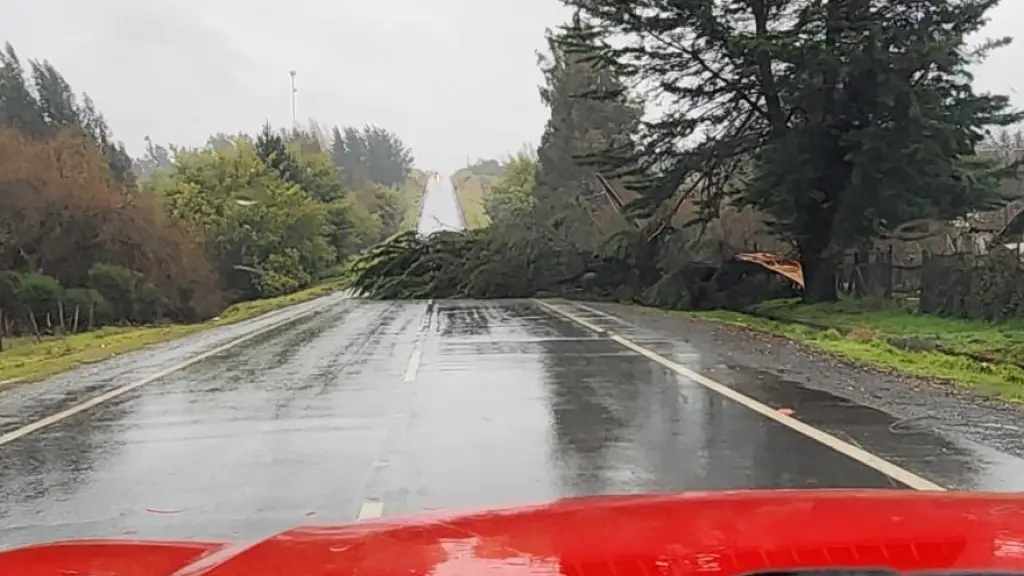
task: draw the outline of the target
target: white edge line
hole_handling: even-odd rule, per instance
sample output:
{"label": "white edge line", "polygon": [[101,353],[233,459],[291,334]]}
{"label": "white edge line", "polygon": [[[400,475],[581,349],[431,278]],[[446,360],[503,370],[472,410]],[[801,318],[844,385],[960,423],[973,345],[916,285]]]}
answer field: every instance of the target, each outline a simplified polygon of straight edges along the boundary
{"label": "white edge line", "polygon": [[[602,328],[600,333],[608,335],[609,339],[677,373],[770,419],[820,443],[915,490],[924,491],[946,491],[943,487],[894,464],[878,456],[823,431],[782,413],[754,399],[668,359],[621,336],[609,334]],[[595,330],[596,326],[575,315],[557,308],[536,298],[535,302],[543,308],[589,329]]]}
{"label": "white edge line", "polygon": [[311,309],[297,314],[281,321],[276,322],[193,357],[187,360],[151,374],[141,379],[108,391],[61,411],[28,424],[10,432],[0,435],[0,447],[46,427],[54,424],[139,388],[147,384],[181,370],[239,345],[253,338],[287,324],[305,317],[315,311],[315,306]]}
{"label": "white edge line", "polygon": [[383,503],[379,501],[366,501],[361,506],[357,515],[357,520],[366,520],[380,518],[383,513]]}

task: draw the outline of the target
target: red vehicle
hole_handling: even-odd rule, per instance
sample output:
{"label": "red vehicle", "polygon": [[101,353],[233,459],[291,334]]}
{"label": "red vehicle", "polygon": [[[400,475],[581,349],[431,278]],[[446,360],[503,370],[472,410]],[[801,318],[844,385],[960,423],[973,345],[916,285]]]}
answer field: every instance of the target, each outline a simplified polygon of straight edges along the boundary
{"label": "red vehicle", "polygon": [[297,528],[260,542],[246,543],[103,540],[65,542],[32,546],[0,553],[0,576],[393,576],[516,575],[623,576],[730,575],[758,573],[786,573],[818,569],[842,570],[849,574],[871,570],[967,572],[1024,572],[1024,497],[1015,495],[895,491],[800,491],[690,492],[676,495],[602,496],[563,500],[548,505],[455,515],[436,515]]}

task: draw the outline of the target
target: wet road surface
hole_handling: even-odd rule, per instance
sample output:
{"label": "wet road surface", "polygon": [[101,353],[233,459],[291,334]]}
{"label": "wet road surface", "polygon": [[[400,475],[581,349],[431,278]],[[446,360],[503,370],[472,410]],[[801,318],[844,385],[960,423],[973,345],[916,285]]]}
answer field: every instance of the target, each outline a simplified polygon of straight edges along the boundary
{"label": "wet road surface", "polygon": [[[432,510],[520,504],[585,494],[743,488],[902,487],[897,481],[787,426],[563,316],[565,310],[738,391],[770,407],[796,407],[799,418],[949,488],[1024,489],[1019,460],[985,460],[983,453],[932,435],[896,435],[885,415],[797,387],[714,370],[716,364],[678,341],[597,310],[565,302],[507,301],[376,302],[334,297],[85,368],[50,381],[18,388],[0,398],[0,547],[78,537],[259,538],[304,522],[340,522]],[[12,440],[2,435],[91,397],[152,376],[192,357],[198,360],[100,404]]]}
{"label": "wet road surface", "polygon": [[673,375],[649,361],[526,302],[372,302],[338,300],[323,309],[111,401],[0,447],[0,541],[6,545],[68,537],[136,535],[146,537],[257,537],[311,520],[340,521],[355,519],[365,502],[380,502],[387,516],[431,509],[503,505],[594,493],[786,486],[890,486],[888,479],[829,449]]}
{"label": "wet road surface", "polygon": [[457,231],[466,229],[464,217],[458,204],[451,180],[447,176],[436,174],[430,176],[427,183],[418,225],[418,233],[426,235],[443,230],[450,230]]}

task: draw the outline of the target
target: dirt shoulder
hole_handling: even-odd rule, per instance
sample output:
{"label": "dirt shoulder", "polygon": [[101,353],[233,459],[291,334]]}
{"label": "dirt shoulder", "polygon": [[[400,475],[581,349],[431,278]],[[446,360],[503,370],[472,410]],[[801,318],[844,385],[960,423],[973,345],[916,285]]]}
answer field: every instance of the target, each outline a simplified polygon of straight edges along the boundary
{"label": "dirt shoulder", "polygon": [[[917,427],[968,439],[1019,457],[1024,457],[1024,404],[999,397],[988,391],[943,380],[909,376],[843,358],[781,336],[715,319],[701,319],[682,313],[616,304],[587,302],[586,306],[614,316],[637,327],[668,339],[686,343],[698,352],[705,367],[719,365],[738,370],[763,372],[809,389],[819,390],[886,413],[900,419],[913,419]],[[708,373],[711,378],[721,378],[718,373]]]}

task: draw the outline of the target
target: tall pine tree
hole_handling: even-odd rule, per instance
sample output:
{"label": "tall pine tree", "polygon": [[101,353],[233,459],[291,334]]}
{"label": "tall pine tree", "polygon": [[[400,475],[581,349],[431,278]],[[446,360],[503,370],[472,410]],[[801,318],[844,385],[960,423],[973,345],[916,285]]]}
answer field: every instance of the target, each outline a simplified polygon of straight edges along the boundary
{"label": "tall pine tree", "polygon": [[537,198],[536,209],[552,223],[575,229],[570,235],[581,242],[591,243],[596,239],[589,214],[608,208],[608,200],[589,160],[596,155],[622,151],[630,148],[642,114],[642,107],[628,99],[625,89],[615,70],[602,65],[594,59],[597,47],[577,42],[568,49],[567,39],[587,38],[588,30],[577,14],[564,29],[546,32],[548,54],[538,56],[545,83],[540,89],[541,99],[551,112],[537,153],[539,162],[534,193]]}
{"label": "tall pine tree", "polygon": [[973,152],[989,126],[1009,125],[1021,119],[1004,97],[974,92],[969,69],[1008,39],[987,42],[972,50],[966,39],[981,30],[996,0],[651,0],[641,3],[618,0],[562,0],[595,26],[575,34],[578,45],[600,46],[598,55],[665,108],[659,120],[645,123],[634,164],[649,177],[638,189],[649,212],[688,194],[697,199],[709,219],[725,200],[753,206],[769,217],[774,232],[796,245],[803,265],[808,302],[836,300],[835,268],[846,250],[916,219],[949,219],[1005,202],[995,191],[1006,172],[977,160]]}

